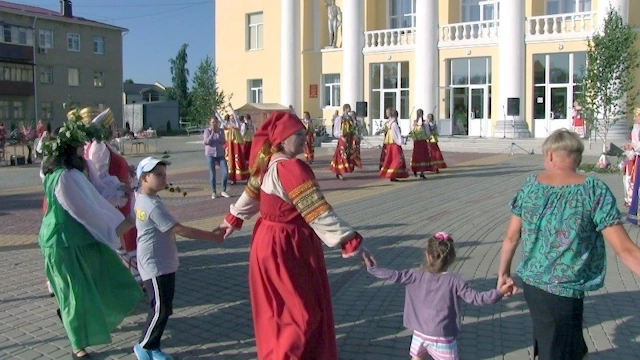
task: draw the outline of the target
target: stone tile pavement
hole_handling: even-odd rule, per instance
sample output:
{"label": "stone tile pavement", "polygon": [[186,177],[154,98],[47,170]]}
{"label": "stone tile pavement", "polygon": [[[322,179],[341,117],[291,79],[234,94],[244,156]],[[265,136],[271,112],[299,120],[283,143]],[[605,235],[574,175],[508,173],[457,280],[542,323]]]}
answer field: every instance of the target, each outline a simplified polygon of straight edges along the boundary
{"label": "stone tile pavement", "polygon": [[[398,269],[419,266],[428,234],[441,230],[450,231],[455,238],[458,259],[453,270],[461,274],[477,290],[494,288],[500,245],[509,215],[508,203],[527,174],[541,169],[541,156],[482,156],[458,160],[458,164],[438,175],[430,175],[428,181],[410,180],[395,184],[375,179],[376,153],[372,152],[365,156],[365,171],[354,174],[343,183],[333,179],[319,167],[318,172],[322,188],[334,187],[325,194],[341,216],[362,233],[380,265]],[[244,229],[222,246],[182,239],[178,242],[181,258],[181,267],[178,273],[174,315],[170,319],[163,343],[164,349],[181,359],[254,359],[255,355],[247,286],[247,254],[251,224],[247,224]],[[357,261],[341,259],[338,249],[327,249],[326,256],[331,283],[340,359],[407,359],[411,332],[402,327],[404,288],[388,284],[369,276]],[[69,343],[55,314],[54,300],[47,297],[39,251],[33,243],[7,246],[0,244],[0,359],[69,359]],[[620,263],[609,247],[606,286],[590,294],[585,301],[585,333],[592,359],[636,359],[640,357],[640,323],[636,315],[640,300],[638,280]],[[462,359],[528,359],[530,352],[531,324],[522,294],[487,307],[464,306],[464,327],[459,339]],[[146,305],[141,304],[113,334],[113,344],[92,348],[94,358],[134,359],[131,350],[144,325]],[[178,196],[166,200],[176,202],[174,211],[181,211],[183,205],[211,210],[206,215],[186,220],[189,224],[208,228],[218,224],[222,213],[217,204],[180,203]],[[623,194],[620,176],[600,175],[618,195]],[[630,228],[632,238],[637,242],[640,228]],[[3,203],[0,199],[0,219],[5,218]]]}

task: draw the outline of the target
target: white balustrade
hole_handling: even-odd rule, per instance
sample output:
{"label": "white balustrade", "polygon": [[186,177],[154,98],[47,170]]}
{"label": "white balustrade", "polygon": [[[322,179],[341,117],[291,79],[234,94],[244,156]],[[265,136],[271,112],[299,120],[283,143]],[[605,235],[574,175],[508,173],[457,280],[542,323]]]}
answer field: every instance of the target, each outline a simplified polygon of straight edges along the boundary
{"label": "white balustrade", "polygon": [[391,29],[367,31],[364,34],[365,38],[364,45],[364,52],[370,53],[373,52],[384,52],[390,50],[410,50],[414,48],[415,44],[415,28],[399,28],[397,29]]}
{"label": "white balustrade", "polygon": [[439,33],[440,47],[447,47],[464,46],[466,43],[475,45],[497,43],[498,39],[499,25],[499,20],[490,20],[488,21],[480,21],[457,23],[449,24],[440,26]]}
{"label": "white balustrade", "polygon": [[560,40],[582,38],[588,36],[598,29],[597,12],[581,12],[579,13],[571,13],[552,15],[530,17],[526,19],[525,30],[526,40],[529,41]]}

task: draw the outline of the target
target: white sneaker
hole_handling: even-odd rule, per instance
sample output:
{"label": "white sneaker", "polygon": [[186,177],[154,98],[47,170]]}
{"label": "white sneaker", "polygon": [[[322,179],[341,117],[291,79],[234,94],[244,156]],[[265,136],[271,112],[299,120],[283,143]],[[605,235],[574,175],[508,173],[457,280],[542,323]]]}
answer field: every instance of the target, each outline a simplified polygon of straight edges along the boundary
{"label": "white sneaker", "polygon": [[220,194],[222,197],[228,198],[232,197],[227,193],[225,192],[227,191],[222,191]]}
{"label": "white sneaker", "polygon": [[211,198],[211,199],[215,199],[216,198],[216,194],[214,193],[212,193]]}

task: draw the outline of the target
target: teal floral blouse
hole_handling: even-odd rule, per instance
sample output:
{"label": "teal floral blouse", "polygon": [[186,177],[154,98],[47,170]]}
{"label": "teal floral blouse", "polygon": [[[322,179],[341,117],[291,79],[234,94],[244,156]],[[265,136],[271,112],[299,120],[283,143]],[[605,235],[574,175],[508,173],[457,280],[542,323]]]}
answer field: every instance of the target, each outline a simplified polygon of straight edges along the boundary
{"label": "teal floral blouse", "polygon": [[603,284],[606,271],[606,256],[604,240],[601,230],[616,224],[622,224],[622,218],[614,197],[607,185],[600,180],[589,177],[581,184],[558,186],[554,186],[538,183],[536,175],[531,175],[524,182],[512,201],[511,208],[513,214],[521,218],[522,222],[521,232],[522,256],[517,272],[524,282],[556,295],[575,298],[584,298],[584,292],[599,289]]}

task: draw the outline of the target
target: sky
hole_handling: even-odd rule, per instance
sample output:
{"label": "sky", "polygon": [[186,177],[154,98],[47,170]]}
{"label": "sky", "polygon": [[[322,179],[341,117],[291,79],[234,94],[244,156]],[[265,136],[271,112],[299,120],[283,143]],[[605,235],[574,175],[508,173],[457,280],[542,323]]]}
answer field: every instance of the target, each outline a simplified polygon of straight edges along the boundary
{"label": "sky", "polygon": [[[123,55],[124,79],[132,79],[137,83],[146,83],[151,84],[157,81],[166,86],[172,86],[169,59],[175,57],[183,43],[187,43],[188,67],[192,78],[201,60],[208,56],[212,57],[214,44],[213,5],[215,0],[72,0],[73,15],[125,28],[129,30],[123,38]],[[6,0],[11,2],[40,7],[58,11],[60,7],[59,0]]]}

